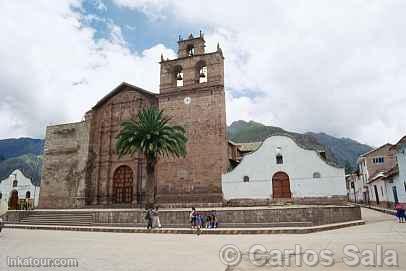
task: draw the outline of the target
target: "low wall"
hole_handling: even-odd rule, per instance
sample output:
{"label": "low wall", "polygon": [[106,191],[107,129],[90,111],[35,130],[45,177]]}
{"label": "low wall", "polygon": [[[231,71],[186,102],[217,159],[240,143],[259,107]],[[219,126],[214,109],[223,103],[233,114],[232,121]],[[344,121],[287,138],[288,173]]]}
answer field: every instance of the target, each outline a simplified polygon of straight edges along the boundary
{"label": "low wall", "polygon": [[[266,227],[289,226],[313,226],[352,221],[361,220],[361,211],[359,206],[292,206],[290,207],[251,207],[241,208],[237,207],[221,208],[216,208],[215,211],[220,227]],[[9,223],[18,223],[22,217],[33,213],[38,214],[42,213],[65,212],[70,214],[75,213],[83,213],[92,214],[94,225],[141,226],[145,226],[144,213],[143,209],[93,209],[79,210],[37,210],[29,212],[23,211],[9,211],[3,218]],[[160,210],[159,215],[161,223],[164,227],[189,227],[189,209],[167,209],[165,210]],[[204,215],[211,211],[211,209],[196,210]]]}

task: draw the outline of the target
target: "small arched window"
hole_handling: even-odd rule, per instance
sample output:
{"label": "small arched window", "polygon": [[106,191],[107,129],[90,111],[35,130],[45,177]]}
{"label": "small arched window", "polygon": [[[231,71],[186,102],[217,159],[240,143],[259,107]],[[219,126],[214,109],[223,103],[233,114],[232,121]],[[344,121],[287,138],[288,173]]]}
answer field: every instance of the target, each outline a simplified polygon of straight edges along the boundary
{"label": "small arched window", "polygon": [[206,83],[207,81],[207,66],[202,66],[199,71],[199,83]]}
{"label": "small arched window", "polygon": [[18,182],[19,181],[15,180],[13,182],[13,187],[17,187],[18,186]]}
{"label": "small arched window", "polygon": [[195,75],[196,83],[206,83],[208,80],[208,72],[207,65],[205,61],[201,60],[196,64],[196,68]]}
{"label": "small arched window", "polygon": [[314,172],[313,174],[313,178],[316,179],[317,179],[321,178],[321,174],[318,172]]}
{"label": "small arched window", "polygon": [[176,66],[174,70],[174,73],[176,82],[176,86],[178,87],[182,87],[183,85],[183,70],[181,66]]}
{"label": "small arched window", "polygon": [[189,44],[187,47],[187,52],[188,56],[193,56],[195,53],[195,49],[193,44]]}
{"label": "small arched window", "polygon": [[249,182],[249,176],[244,176],[243,178],[243,182]]}
{"label": "small arched window", "polygon": [[276,157],[276,164],[283,164],[283,158],[282,154],[277,154]]}
{"label": "small arched window", "polygon": [[26,199],[30,199],[31,193],[32,192],[28,191],[26,193]]}

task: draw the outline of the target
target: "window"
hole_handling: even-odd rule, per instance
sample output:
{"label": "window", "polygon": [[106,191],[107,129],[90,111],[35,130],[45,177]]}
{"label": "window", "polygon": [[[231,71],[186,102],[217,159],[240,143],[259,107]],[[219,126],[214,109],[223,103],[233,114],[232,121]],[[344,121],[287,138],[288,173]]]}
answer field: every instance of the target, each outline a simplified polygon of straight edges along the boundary
{"label": "window", "polygon": [[375,164],[380,164],[384,163],[384,157],[376,157],[372,159],[372,162]]}
{"label": "window", "polygon": [[31,194],[30,191],[27,191],[26,194],[26,199],[30,199]]}
{"label": "window", "polygon": [[178,87],[182,87],[183,85],[183,70],[181,66],[176,66],[175,69],[175,74],[176,86]]}
{"label": "window", "polygon": [[314,172],[313,174],[313,178],[317,179],[321,178],[321,174],[318,172]]}
{"label": "window", "polygon": [[384,196],[383,187],[381,185],[380,189],[381,187],[381,192],[382,198]]}
{"label": "window", "polygon": [[207,68],[206,66],[202,66],[199,71],[199,83],[206,83],[207,81]]}
{"label": "window", "polygon": [[249,176],[244,176],[243,178],[243,182],[249,182]]}
{"label": "window", "polygon": [[193,56],[195,52],[194,47],[192,44],[189,44],[187,47],[187,52],[188,56]]}
{"label": "window", "polygon": [[405,193],[406,191],[406,182],[404,182],[404,183]]}
{"label": "window", "polygon": [[2,198],[2,193],[0,191],[0,201]]}
{"label": "window", "polygon": [[283,156],[281,154],[277,154],[276,157],[276,164],[283,164]]}
{"label": "window", "polygon": [[17,180],[14,180],[13,183],[13,187],[17,187],[18,185],[18,184]]}

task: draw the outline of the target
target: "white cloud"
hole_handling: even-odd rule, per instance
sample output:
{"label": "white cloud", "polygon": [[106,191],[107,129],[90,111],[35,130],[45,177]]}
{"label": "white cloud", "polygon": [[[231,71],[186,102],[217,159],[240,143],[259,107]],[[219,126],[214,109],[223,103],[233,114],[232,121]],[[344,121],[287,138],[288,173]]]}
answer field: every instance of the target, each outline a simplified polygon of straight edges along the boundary
{"label": "white cloud", "polygon": [[[205,32],[209,50],[214,50],[218,40],[226,57],[227,122],[240,119],[253,120],[297,131],[322,131],[339,136],[348,136],[376,146],[388,141],[394,142],[406,132],[406,115],[404,111],[406,100],[406,52],[405,19],[406,3],[402,1],[359,0],[355,1],[294,0],[290,1],[233,1],[231,6],[229,1],[179,1],[114,0],[119,6],[141,10],[153,20],[176,16],[177,21],[188,24],[209,26]],[[120,27],[107,19],[72,11],[71,6],[80,7],[80,0],[52,1],[0,1],[2,35],[0,41],[0,121],[1,125],[0,138],[16,136],[43,136],[46,124],[80,120],[83,115],[96,101],[121,82],[126,81],[148,89],[157,90],[159,82],[159,64],[160,54],[173,58],[174,52],[159,44],[143,52],[130,52]],[[106,23],[111,35],[104,40],[93,40],[94,29],[81,22],[94,20]],[[94,4],[106,11],[102,1],[94,0]]]}
{"label": "white cloud", "polygon": [[79,1],[40,1],[8,1],[0,3],[2,34],[0,45],[0,93],[2,98],[0,102],[0,138],[26,136],[43,137],[46,125],[81,120],[83,114],[95,104],[98,100],[123,81],[138,85],[147,89],[157,91],[159,79],[159,61],[161,52],[173,58],[174,52],[159,44],[140,53],[132,52],[127,48],[119,26],[109,21],[110,39],[96,41],[92,38],[95,30],[81,23],[83,18],[80,13],[72,11],[71,6],[80,7]]}
{"label": "white cloud", "polygon": [[338,136],[351,137],[373,145],[379,145],[388,141],[395,142],[406,133],[406,116],[404,109],[406,102],[406,51],[406,36],[404,32],[406,25],[406,2],[401,0],[329,1],[320,0],[264,1],[219,1],[210,0],[189,2],[180,0],[171,1],[115,0],[120,6],[143,10],[152,17],[169,17],[176,15],[176,19],[187,23],[207,25],[206,40],[209,44],[208,48],[214,49],[215,44],[220,40],[226,60],[226,87],[232,92],[227,94],[228,106],[228,122],[239,119],[255,120],[293,130],[304,131],[323,131]]}

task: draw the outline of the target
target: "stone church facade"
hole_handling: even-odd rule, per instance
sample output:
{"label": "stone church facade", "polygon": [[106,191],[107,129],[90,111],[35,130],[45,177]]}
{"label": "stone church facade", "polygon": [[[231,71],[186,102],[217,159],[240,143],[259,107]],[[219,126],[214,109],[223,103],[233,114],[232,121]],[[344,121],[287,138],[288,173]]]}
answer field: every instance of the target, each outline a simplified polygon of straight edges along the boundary
{"label": "stone church facade", "polygon": [[216,203],[222,202],[221,175],[226,172],[228,165],[224,82],[224,58],[219,45],[215,52],[206,53],[204,36],[200,34],[197,38],[190,35],[187,39],[178,41],[178,58],[171,60],[161,57],[160,86],[160,93],[156,94],[123,82],[97,103],[91,110],[86,113],[84,121],[76,123],[48,126],[46,132],[41,190],[39,208],[127,207],[142,206],[144,198],[144,189],[146,178],[144,157],[140,154],[119,158],[115,149],[116,138],[120,130],[121,121],[135,118],[140,110],[147,107],[154,106],[164,111],[171,119],[172,124],[181,125],[186,129],[188,140],[186,158],[161,158],[158,162],[155,184],[156,200],[157,204],[182,205]]}

